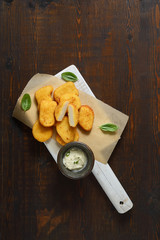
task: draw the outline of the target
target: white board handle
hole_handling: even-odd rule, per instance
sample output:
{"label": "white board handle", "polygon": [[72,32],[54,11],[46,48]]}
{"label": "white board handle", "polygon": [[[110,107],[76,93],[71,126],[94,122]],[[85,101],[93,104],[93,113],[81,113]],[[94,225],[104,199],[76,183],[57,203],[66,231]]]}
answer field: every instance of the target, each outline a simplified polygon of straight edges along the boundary
{"label": "white board handle", "polygon": [[[95,163],[94,167],[92,171],[97,180],[108,197],[112,203],[119,213],[124,213],[130,210],[133,206],[133,204],[122,186],[112,170],[109,165],[110,164],[103,164],[97,161],[95,161]],[[57,74],[56,73],[56,77],[60,77],[61,79],[61,73],[67,71],[74,72],[72,73],[76,74],[79,80],[75,84],[77,88],[93,96],[95,96],[94,95],[90,88],[81,74],[76,67],[77,66],[71,65]],[[56,160],[54,154],[52,154],[53,150],[53,145],[51,145],[50,151],[53,156]],[[49,150],[49,146],[47,146],[48,148]]]}
{"label": "white board handle", "polygon": [[110,164],[107,164],[105,165],[97,161],[95,161],[95,164],[93,169],[92,172],[101,186],[104,191],[116,209],[120,214],[122,214],[130,210],[133,206],[133,204],[126,192],[119,181],[109,165]]}

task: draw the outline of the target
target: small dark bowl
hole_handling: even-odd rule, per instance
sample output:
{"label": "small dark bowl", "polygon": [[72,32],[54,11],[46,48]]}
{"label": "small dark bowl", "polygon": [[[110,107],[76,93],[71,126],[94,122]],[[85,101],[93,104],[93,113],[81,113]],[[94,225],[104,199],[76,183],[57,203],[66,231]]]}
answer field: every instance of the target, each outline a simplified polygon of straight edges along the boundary
{"label": "small dark bowl", "polygon": [[[92,151],[89,147],[89,146],[81,142],[70,142],[62,147],[59,151],[57,158],[57,163],[60,170],[63,175],[71,179],[73,179],[75,180],[83,178],[89,175],[91,172],[93,168],[95,159]],[[74,148],[72,147],[80,148],[86,154],[87,158],[87,162],[85,166],[80,170],[71,170],[67,169],[63,163],[63,158],[66,152],[71,148]]]}

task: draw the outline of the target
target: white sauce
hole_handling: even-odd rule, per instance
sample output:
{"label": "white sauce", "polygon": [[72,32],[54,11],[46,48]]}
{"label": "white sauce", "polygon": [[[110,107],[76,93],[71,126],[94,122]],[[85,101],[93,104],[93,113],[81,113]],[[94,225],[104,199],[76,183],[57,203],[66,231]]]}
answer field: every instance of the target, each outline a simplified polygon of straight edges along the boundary
{"label": "white sauce", "polygon": [[80,149],[76,147],[69,149],[65,154],[65,155],[63,159],[63,163],[67,169],[68,168],[70,170],[79,170],[81,169],[86,165],[87,161],[87,157],[83,150]]}

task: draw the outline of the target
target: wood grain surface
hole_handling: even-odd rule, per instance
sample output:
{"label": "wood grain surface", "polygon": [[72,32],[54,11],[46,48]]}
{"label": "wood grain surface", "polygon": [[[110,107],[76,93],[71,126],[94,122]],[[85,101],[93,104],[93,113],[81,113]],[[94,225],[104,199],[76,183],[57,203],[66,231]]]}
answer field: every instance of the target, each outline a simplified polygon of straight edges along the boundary
{"label": "wood grain surface", "polygon": [[[0,163],[0,240],[45,240],[49,239],[58,240],[121,240],[160,240],[160,182],[159,178],[160,162],[160,2],[151,0],[128,0],[124,1],[112,0],[26,0],[0,0],[0,107],[1,141],[0,148],[1,152]],[[56,164],[43,144],[39,143],[33,139],[31,130],[11,117],[17,99],[30,78],[37,72],[55,74],[71,64],[76,65],[96,96],[96,97],[117,109],[129,115],[130,118],[122,137],[112,155],[109,162],[113,170],[127,192],[134,204],[133,209],[124,215],[118,214],[91,173],[85,180],[72,181],[64,177],[59,171]]]}

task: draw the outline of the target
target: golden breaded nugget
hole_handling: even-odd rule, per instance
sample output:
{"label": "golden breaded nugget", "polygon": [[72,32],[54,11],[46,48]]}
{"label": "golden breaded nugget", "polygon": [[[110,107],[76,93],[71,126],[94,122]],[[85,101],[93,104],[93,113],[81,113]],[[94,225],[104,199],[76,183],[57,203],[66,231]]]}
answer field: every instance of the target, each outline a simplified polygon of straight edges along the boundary
{"label": "golden breaded nugget", "polygon": [[54,100],[59,103],[60,101],[60,97],[65,94],[70,93],[71,93],[78,96],[79,94],[78,90],[75,86],[73,82],[69,82],[62,84],[62,85],[55,89],[54,94]]}
{"label": "golden breaded nugget", "polygon": [[50,101],[50,102],[53,101],[52,97],[50,96],[45,96],[39,101],[40,103],[38,105],[38,112],[40,109],[40,105],[43,100]]}
{"label": "golden breaded nugget", "polygon": [[[60,136],[59,134],[56,134],[56,140],[59,144],[63,146],[64,145],[66,144]],[[78,141],[79,139],[79,134],[77,130],[75,132],[74,140],[72,141]]]}
{"label": "golden breaded nugget", "polygon": [[78,141],[79,139],[79,134],[77,130],[75,132],[74,141]]}
{"label": "golden breaded nugget", "polygon": [[67,143],[72,141],[74,140],[75,132],[75,128],[71,127],[69,124],[68,118],[69,117],[65,116],[62,121],[56,123],[56,129],[58,134],[59,134],[63,141]]}
{"label": "golden breaded nugget", "polygon": [[51,95],[53,91],[53,88],[50,84],[49,86],[45,86],[39,89],[35,92],[35,97],[37,101],[38,105],[39,106],[42,100],[53,100],[51,96]]}
{"label": "golden breaded nugget", "polygon": [[83,105],[80,107],[79,114],[79,123],[82,128],[87,131],[90,131],[92,129],[94,117],[94,113],[92,109],[93,108],[91,108],[87,105]]}
{"label": "golden breaded nugget", "polygon": [[39,120],[42,126],[43,125],[45,127],[50,127],[54,125],[55,121],[54,113],[57,105],[58,104],[54,101],[52,101],[42,100],[40,104],[39,115]]}
{"label": "golden breaded nugget", "polygon": [[42,126],[39,121],[38,119],[33,126],[32,131],[32,135],[33,133],[34,138],[40,142],[44,142],[51,138],[53,134],[53,127],[47,127],[47,128]]}
{"label": "golden breaded nugget", "polygon": [[55,116],[57,121],[62,121],[62,120],[64,117],[66,113],[69,101],[64,101],[66,102],[60,102],[57,106],[55,110]]}
{"label": "golden breaded nugget", "polygon": [[70,103],[68,106],[68,113],[69,121],[69,125],[73,127],[77,127],[76,126],[78,123],[78,117],[79,115],[78,110],[76,106],[74,104]]}
{"label": "golden breaded nugget", "polygon": [[81,105],[80,97],[74,94],[73,96],[73,93],[69,93],[62,95],[60,98],[60,102],[69,101],[69,103],[72,103],[79,109]]}
{"label": "golden breaded nugget", "polygon": [[62,139],[59,134],[56,134],[56,140],[60,145],[64,146],[66,144]]}

